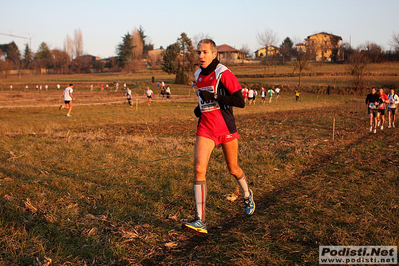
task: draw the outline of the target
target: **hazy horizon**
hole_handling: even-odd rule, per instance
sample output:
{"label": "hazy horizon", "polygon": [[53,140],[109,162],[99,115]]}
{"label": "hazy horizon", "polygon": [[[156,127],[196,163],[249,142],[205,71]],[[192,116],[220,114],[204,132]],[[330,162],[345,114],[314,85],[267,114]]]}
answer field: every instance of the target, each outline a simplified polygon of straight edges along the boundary
{"label": "hazy horizon", "polygon": [[26,2],[22,0],[6,1],[0,0],[3,12],[0,18],[0,44],[15,42],[22,53],[28,40],[2,34],[10,34],[30,38],[32,49],[35,53],[42,42],[47,43],[51,49],[63,49],[63,44],[67,34],[73,39],[74,29],[80,29],[83,35],[84,53],[104,58],[116,55],[116,48],[125,34],[141,26],[147,36],[146,42],[154,44],[154,48],[165,47],[175,42],[183,31],[191,38],[199,34],[207,35],[214,39],[217,45],[226,44],[239,49],[245,46],[252,52],[261,48],[256,35],[270,28],[278,35],[277,47],[288,36],[295,42],[301,42],[309,35],[320,32],[326,32],[341,36],[344,42],[349,42],[356,47],[368,41],[378,44],[385,50],[390,50],[389,42],[393,33],[399,32],[399,20],[396,13],[399,9],[399,1],[383,0],[377,2],[369,0],[338,1],[317,1],[313,0],[303,1],[290,0],[284,1],[257,1],[245,2],[236,0],[215,2],[204,1],[188,5],[186,1],[173,0],[166,3],[161,1],[82,1],[72,0],[67,2],[44,0],[37,2]]}

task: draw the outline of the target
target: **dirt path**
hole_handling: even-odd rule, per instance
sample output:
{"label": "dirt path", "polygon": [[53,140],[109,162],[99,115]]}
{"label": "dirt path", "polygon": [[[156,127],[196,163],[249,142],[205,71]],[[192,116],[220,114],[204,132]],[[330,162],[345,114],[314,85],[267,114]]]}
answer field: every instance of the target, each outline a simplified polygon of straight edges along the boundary
{"label": "dirt path", "polygon": [[[62,91],[39,92],[35,91],[22,92],[20,91],[4,91],[0,93],[0,108],[33,108],[37,107],[41,108],[46,107],[57,107],[63,103]],[[75,106],[84,105],[93,105],[116,104],[125,102],[126,99],[124,91],[112,92],[81,92],[79,91],[75,93],[76,102],[74,102]],[[186,96],[174,95],[171,101],[175,101],[194,100],[194,96]],[[138,101],[141,103],[146,101],[146,97],[143,95],[133,95],[133,102]],[[158,95],[154,95],[152,100],[158,101],[163,99]]]}

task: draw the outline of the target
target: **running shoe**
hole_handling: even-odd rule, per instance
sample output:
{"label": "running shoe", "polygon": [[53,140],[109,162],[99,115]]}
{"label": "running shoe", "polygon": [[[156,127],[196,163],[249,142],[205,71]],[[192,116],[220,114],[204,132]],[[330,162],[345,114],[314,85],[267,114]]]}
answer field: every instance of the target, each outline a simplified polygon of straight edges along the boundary
{"label": "running shoe", "polygon": [[255,210],[255,203],[253,197],[253,193],[251,189],[249,189],[250,195],[246,200],[244,197],[245,213],[249,216],[253,214]]}
{"label": "running shoe", "polygon": [[188,232],[190,232],[199,235],[205,235],[208,233],[207,228],[204,222],[203,222],[198,218],[197,218],[190,222],[186,222],[182,224],[182,229]]}
{"label": "running shoe", "polygon": [[384,127],[382,126],[380,128],[382,131]]}
{"label": "running shoe", "polygon": [[388,128],[391,128],[391,124],[388,124]]}
{"label": "running shoe", "polygon": [[373,131],[373,127],[371,125],[369,128],[370,133],[371,132]]}
{"label": "running shoe", "polygon": [[376,128],[374,128],[373,132],[375,135],[376,131],[377,133]]}
{"label": "running shoe", "polygon": [[70,117],[71,117],[71,114],[68,114],[65,116]]}

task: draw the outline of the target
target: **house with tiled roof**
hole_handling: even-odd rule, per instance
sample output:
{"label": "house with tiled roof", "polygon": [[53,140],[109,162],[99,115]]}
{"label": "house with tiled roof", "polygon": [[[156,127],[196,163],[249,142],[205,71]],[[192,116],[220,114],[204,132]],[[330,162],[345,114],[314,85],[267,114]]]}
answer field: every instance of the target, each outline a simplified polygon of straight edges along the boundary
{"label": "house with tiled roof", "polygon": [[225,64],[234,63],[243,63],[246,58],[247,54],[247,53],[241,50],[239,50],[230,46],[226,44],[224,44],[217,46],[217,49],[218,53],[217,57],[220,62]]}
{"label": "house with tiled roof", "polygon": [[280,53],[279,48],[275,46],[267,46],[267,49],[266,47],[262,48],[259,49],[254,52],[255,54],[255,58],[258,59],[265,58],[263,57],[269,56],[276,55]]}
{"label": "house with tiled roof", "polygon": [[343,37],[332,34],[324,32],[320,32],[309,36],[305,40],[306,50],[311,56],[313,60],[318,61],[337,61],[340,57],[340,43]]}

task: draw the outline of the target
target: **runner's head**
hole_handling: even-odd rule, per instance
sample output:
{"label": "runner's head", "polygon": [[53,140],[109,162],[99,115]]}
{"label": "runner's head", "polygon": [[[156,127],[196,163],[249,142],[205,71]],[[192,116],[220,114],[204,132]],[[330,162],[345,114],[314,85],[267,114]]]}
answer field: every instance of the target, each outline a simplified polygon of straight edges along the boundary
{"label": "runner's head", "polygon": [[203,39],[198,43],[197,50],[200,67],[204,68],[208,67],[211,62],[217,57],[217,50],[216,45],[214,41],[210,39]]}
{"label": "runner's head", "polygon": [[374,87],[372,87],[371,92],[373,94],[377,93],[376,92],[376,88]]}

